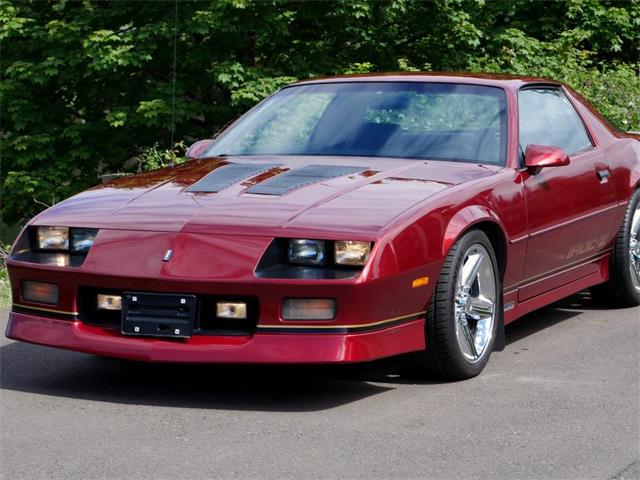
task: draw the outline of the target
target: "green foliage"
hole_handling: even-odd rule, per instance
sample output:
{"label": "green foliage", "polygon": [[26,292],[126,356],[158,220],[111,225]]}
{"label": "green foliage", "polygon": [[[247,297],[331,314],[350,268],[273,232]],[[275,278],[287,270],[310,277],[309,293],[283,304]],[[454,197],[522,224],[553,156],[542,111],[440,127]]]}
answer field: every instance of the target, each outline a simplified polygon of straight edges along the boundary
{"label": "green foliage", "polygon": [[11,290],[9,281],[8,274],[6,267],[6,261],[10,247],[0,244],[0,308],[8,308],[11,304]]}
{"label": "green foliage", "polygon": [[[0,39],[3,59],[0,65],[0,148],[3,221],[11,223],[21,222],[46,206],[99,182],[105,175],[140,171],[180,161],[185,145],[199,138],[210,137],[231,120],[287,82],[314,76],[378,71],[455,70],[488,71],[548,76],[570,83],[621,129],[640,129],[638,62],[640,55],[640,0],[570,0],[551,2],[524,0],[434,0],[426,3],[407,0],[356,0],[292,2],[277,0],[241,0],[179,1],[176,23],[174,2],[0,1]],[[173,76],[174,35],[177,40],[175,103]]]}
{"label": "green foliage", "polygon": [[170,149],[162,149],[157,143],[150,147],[143,148],[141,154],[134,158],[138,172],[156,169],[179,164],[184,162],[188,159],[183,155],[188,147],[183,142],[179,142]]}

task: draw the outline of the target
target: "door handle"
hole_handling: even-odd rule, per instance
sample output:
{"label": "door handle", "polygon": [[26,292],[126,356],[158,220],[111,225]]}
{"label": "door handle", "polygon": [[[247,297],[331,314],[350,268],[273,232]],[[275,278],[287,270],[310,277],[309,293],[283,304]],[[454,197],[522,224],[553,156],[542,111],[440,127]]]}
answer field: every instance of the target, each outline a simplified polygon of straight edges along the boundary
{"label": "door handle", "polygon": [[607,183],[611,175],[609,168],[601,170],[597,170],[596,173],[600,181],[600,183]]}

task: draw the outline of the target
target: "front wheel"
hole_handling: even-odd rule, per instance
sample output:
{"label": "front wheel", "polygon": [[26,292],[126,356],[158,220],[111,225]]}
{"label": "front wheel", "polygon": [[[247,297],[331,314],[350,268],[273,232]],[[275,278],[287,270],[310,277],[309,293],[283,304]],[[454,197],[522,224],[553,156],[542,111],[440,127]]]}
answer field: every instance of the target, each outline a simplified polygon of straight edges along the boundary
{"label": "front wheel", "polygon": [[473,230],[461,237],[451,249],[446,257],[427,312],[426,333],[427,349],[415,355],[420,368],[425,372],[435,373],[447,379],[456,380],[471,378],[479,374],[486,364],[494,347],[502,304],[502,288],[495,254],[490,240],[482,231]]}

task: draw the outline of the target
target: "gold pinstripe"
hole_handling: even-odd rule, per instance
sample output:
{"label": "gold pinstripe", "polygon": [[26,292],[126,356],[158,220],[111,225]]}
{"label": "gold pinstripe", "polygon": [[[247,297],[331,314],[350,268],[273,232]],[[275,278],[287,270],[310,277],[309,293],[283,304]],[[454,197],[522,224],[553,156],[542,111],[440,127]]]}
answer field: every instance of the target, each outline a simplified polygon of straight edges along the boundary
{"label": "gold pinstripe", "polygon": [[427,310],[392,318],[370,323],[350,325],[300,325],[296,324],[278,325],[258,325],[259,329],[317,329],[350,329],[367,327],[381,325],[425,314]]}
{"label": "gold pinstripe", "polygon": [[20,308],[28,309],[37,311],[41,311],[55,313],[65,315],[70,315],[77,316],[79,312],[71,312],[45,308],[40,307],[36,307],[30,306],[14,303],[13,305]]}
{"label": "gold pinstripe", "polygon": [[[263,329],[299,328],[304,329],[338,329],[342,328],[346,329],[361,328],[381,325],[394,322],[405,319],[422,315],[426,313],[426,310],[406,315],[391,318],[375,322],[363,324],[341,325],[300,325],[296,324],[278,325],[258,325],[258,328]],[[78,316],[78,312],[71,312],[24,305],[14,303],[14,306],[31,310],[48,312],[66,315]]]}

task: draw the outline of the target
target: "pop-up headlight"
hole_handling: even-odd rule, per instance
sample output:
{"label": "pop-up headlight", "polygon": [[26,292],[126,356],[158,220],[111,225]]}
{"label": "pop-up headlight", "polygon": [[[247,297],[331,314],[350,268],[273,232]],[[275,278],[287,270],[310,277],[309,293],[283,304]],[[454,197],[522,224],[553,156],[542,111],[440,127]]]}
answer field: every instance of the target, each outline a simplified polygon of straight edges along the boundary
{"label": "pop-up headlight", "polygon": [[43,227],[36,227],[35,234],[35,249],[42,251],[65,251],[73,253],[87,253],[93,244],[98,231],[97,229],[61,227],[53,226],[45,226]]}
{"label": "pop-up headlight", "polygon": [[70,229],[71,235],[71,243],[72,251],[77,252],[88,252],[88,251],[94,243],[97,232],[97,229],[75,228]]}

